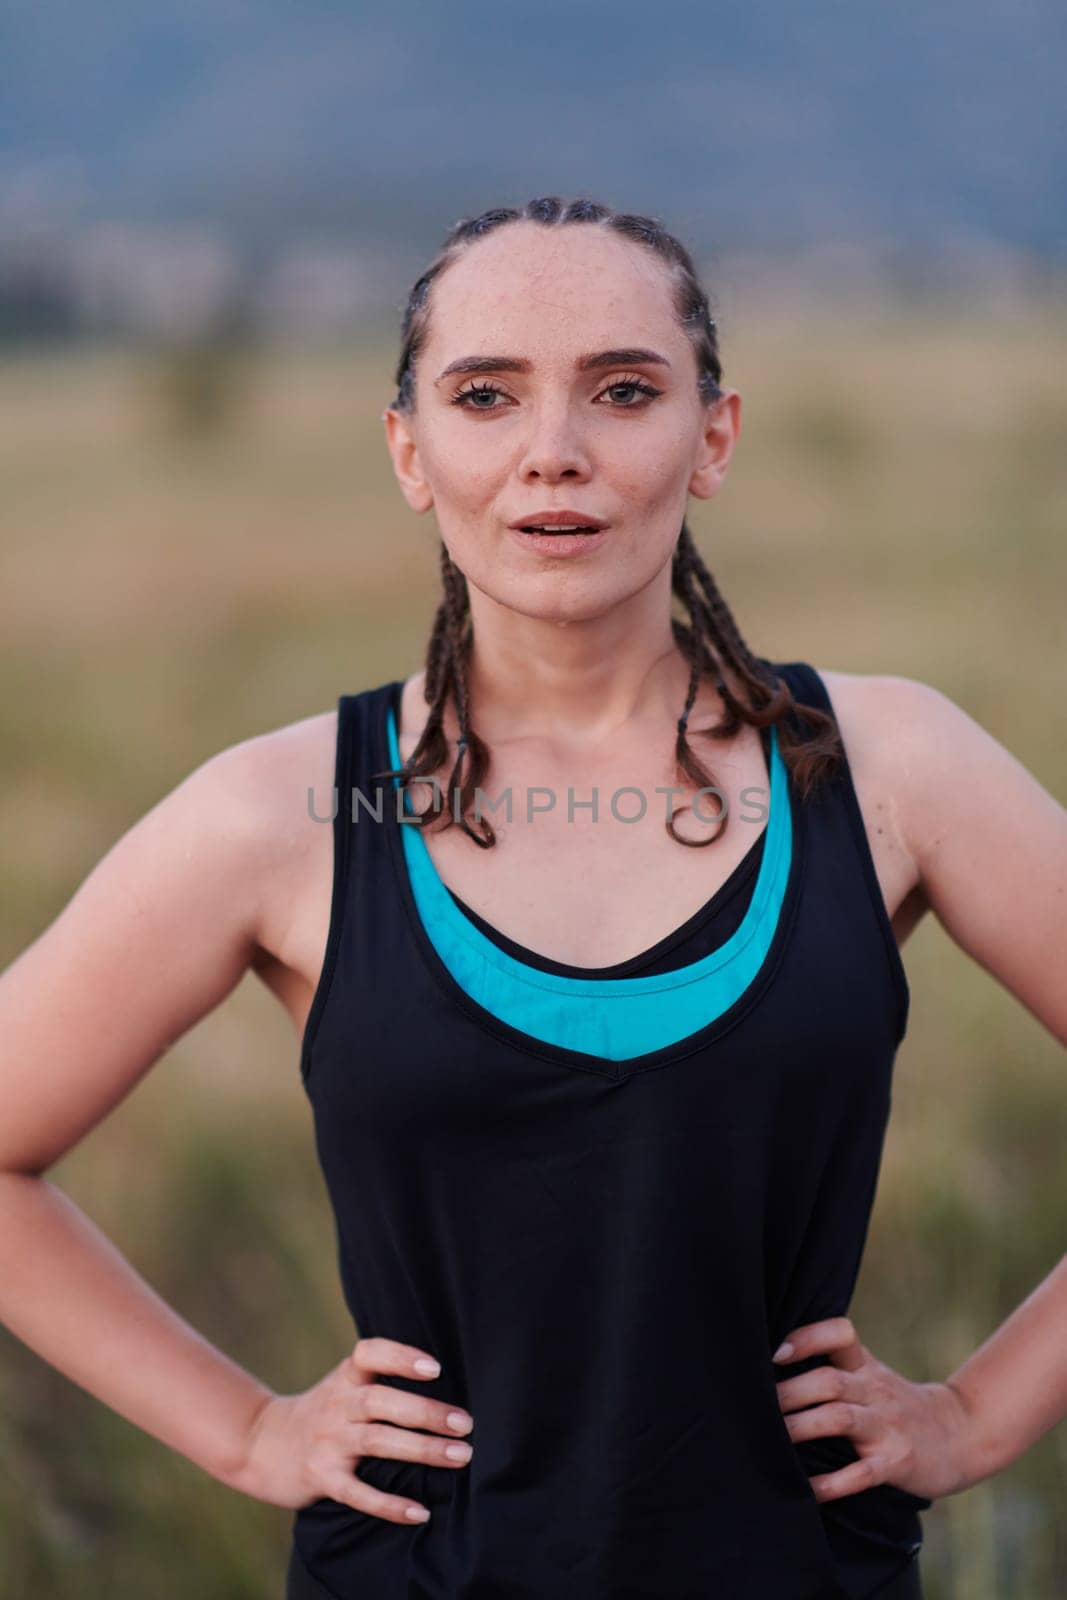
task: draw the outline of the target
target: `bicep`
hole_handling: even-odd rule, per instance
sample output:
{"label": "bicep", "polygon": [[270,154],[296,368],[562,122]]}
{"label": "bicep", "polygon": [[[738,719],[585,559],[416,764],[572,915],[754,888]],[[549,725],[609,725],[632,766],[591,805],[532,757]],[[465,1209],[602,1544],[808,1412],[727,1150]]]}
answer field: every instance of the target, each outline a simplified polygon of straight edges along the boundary
{"label": "bicep", "polygon": [[113,1107],[171,1044],[233,990],[255,953],[259,911],[256,867],[261,850],[254,804],[248,796],[246,747],[239,746],[203,764],[126,832],[95,866],[54,921],[0,975],[0,1088],[5,1112],[0,1124],[0,1169],[40,1173],[63,1154]]}
{"label": "bicep", "polygon": [[1004,986],[1059,1039],[1067,1043],[1067,811],[1018,759],[949,698],[928,685],[905,679],[894,680],[900,741],[904,828],[926,902],[956,943]]}

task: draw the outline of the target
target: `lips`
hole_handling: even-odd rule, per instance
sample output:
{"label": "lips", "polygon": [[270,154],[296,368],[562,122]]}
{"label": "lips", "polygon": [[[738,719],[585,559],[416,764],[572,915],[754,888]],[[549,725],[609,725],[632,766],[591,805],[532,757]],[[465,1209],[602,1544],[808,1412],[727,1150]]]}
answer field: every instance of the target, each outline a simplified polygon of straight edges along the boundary
{"label": "lips", "polygon": [[518,519],[509,524],[511,528],[528,533],[577,534],[597,532],[609,525],[602,519],[576,510],[564,509],[560,510],[534,512],[526,517]]}

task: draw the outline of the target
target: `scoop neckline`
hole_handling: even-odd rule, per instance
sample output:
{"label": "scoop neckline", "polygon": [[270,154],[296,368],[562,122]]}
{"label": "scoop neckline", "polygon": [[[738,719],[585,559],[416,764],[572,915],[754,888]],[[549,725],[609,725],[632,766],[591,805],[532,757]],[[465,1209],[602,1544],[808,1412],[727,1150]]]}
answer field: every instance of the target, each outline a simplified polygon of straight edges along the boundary
{"label": "scoop neckline", "polygon": [[[399,819],[396,806],[385,805],[387,846],[404,913],[424,965],[445,996],[488,1034],[524,1054],[617,1080],[693,1055],[736,1026],[758,1002],[776,974],[795,923],[805,865],[805,831],[801,825],[800,806],[787,768],[783,768],[789,819],[790,861],[773,931],[761,965],[736,1000],[705,1026],[677,1041],[639,1055],[617,1060],[588,1055],[519,1030],[481,1005],[453,976],[424,924],[416,902],[400,829],[405,826]],[[770,816],[759,836],[713,897],[679,927],[631,960],[640,962],[686,934],[693,924],[709,912],[759,850],[762,863]],[[399,730],[399,708],[405,680],[395,680],[383,689],[374,731],[381,772],[393,772],[388,732],[389,716],[392,711],[395,730]],[[467,919],[452,898],[456,915],[497,954],[500,948]],[[427,850],[428,863],[441,889],[451,896]],[[580,969],[594,984],[607,969]],[[541,976],[551,982],[554,975],[530,966],[531,980]],[[644,980],[651,988],[656,979]]]}
{"label": "scoop neckline", "polygon": [[748,884],[748,880],[759,872],[765,848],[767,829],[765,825],[744,855],[718,889],[680,925],[644,951],[623,961],[600,967],[583,967],[558,961],[521,944],[497,929],[445,884],[444,887],[459,910],[481,934],[513,958],[526,964],[536,971],[545,971],[558,976],[609,981],[641,974],[642,970],[696,934],[705,923],[718,915]]}

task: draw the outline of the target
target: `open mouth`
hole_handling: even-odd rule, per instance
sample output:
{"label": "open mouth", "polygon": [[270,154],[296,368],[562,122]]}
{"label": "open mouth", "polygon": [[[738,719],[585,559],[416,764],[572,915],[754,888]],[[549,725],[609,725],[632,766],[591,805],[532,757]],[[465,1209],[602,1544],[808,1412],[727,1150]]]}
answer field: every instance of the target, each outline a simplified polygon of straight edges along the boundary
{"label": "open mouth", "polygon": [[581,524],[556,526],[532,525],[521,525],[521,531],[536,534],[563,535],[572,535],[591,534],[600,530],[594,526]]}

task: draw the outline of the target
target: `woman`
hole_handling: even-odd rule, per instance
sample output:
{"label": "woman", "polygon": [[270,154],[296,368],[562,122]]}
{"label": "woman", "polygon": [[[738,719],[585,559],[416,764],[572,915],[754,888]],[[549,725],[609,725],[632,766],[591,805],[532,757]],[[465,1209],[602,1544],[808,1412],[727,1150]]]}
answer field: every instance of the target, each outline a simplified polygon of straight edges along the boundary
{"label": "woman", "polygon": [[[237,745],[206,762],[116,844],[49,930],[4,973],[3,1320],[31,1346],[116,1409],[236,1489],[296,1512],[287,1593],[298,1597],[767,1597],[776,1600],[919,1596],[920,1510],[1000,1470],[1065,1413],[1064,1262],[955,1375],[915,1384],[876,1359],[846,1316],[870,1213],[909,990],[897,945],[927,910],[1059,1038],[1067,1038],[1066,814],[1012,756],[938,691],[907,678],[846,675],[752,655],[688,534],[686,500],[718,492],[740,432],[740,396],[722,385],[715,326],[686,250],[655,221],[550,198],[460,224],[411,294],[386,442],[407,504],[438,519],[444,591],[422,674],[340,698],[338,709]],[[337,1223],[340,1269],[359,1342],[308,1392],[277,1395],[210,1346],[156,1297],[42,1175],[251,966],[302,1031],[301,1066]],[[330,828],[304,799],[337,790]]]}

